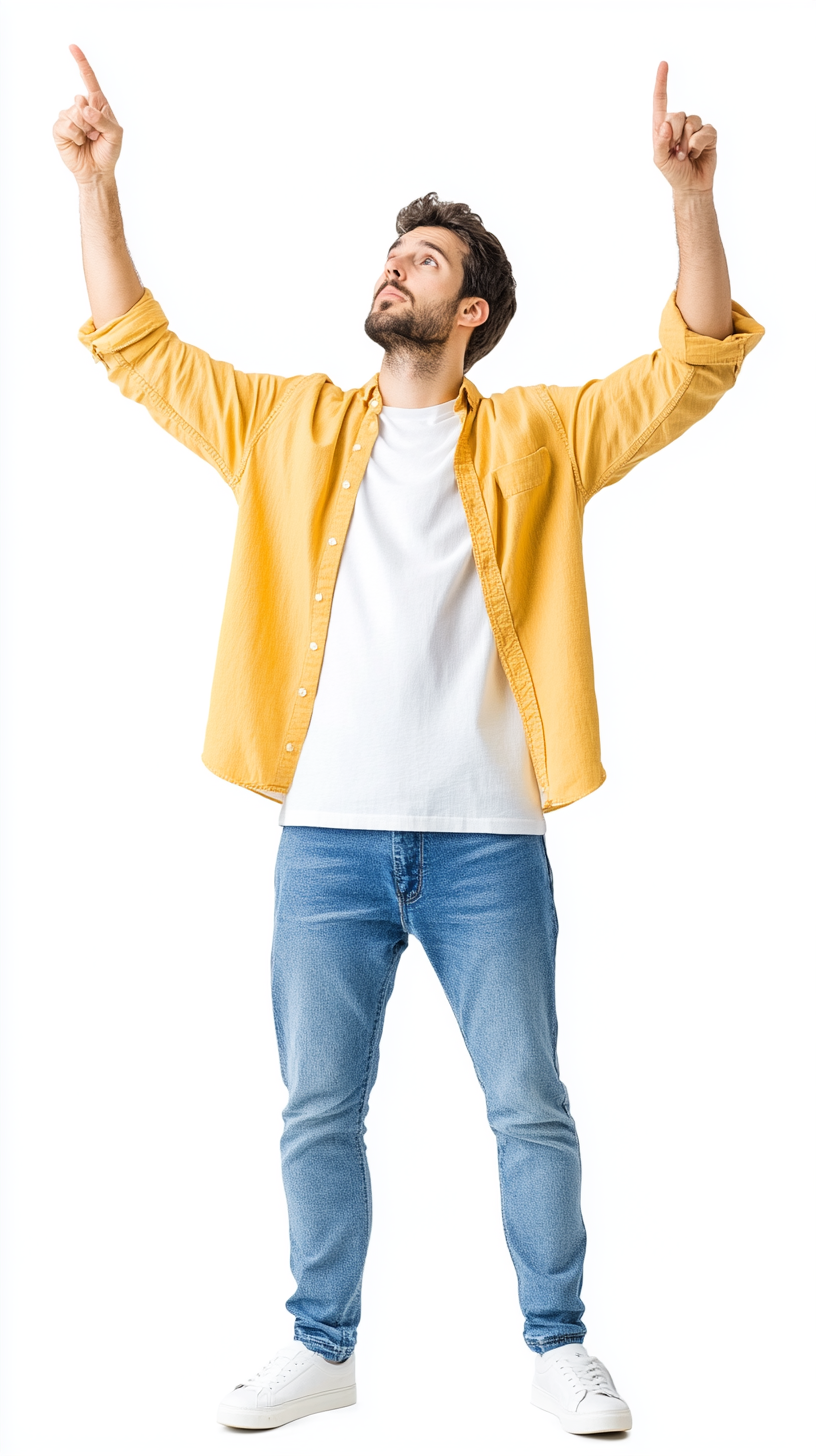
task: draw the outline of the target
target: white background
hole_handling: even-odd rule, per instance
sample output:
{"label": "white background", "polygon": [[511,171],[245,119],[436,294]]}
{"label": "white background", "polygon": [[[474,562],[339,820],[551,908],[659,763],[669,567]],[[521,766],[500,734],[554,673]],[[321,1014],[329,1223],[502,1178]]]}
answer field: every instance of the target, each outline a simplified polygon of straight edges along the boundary
{"label": "white background", "polygon": [[[806,1121],[813,966],[806,899],[813,883],[809,658],[812,491],[812,216],[804,202],[812,151],[808,8],[795,5],[247,4],[29,4],[6,11],[3,74],[4,215],[5,970],[5,1456],[199,1456],[236,1449],[242,1437],[215,1424],[217,1400],[290,1338],[288,1244],[277,1148],[283,1102],[268,990],[278,806],[212,777],[199,761],[235,521],[234,498],[217,475],[118,394],[75,337],[89,313],[81,267],[76,186],[56,155],[50,126],[80,87],[68,43],[84,47],[126,132],[118,179],[130,249],[176,333],[247,370],[325,371],[347,388],[373,375],[381,357],[361,327],[400,205],[427,189],[470,202],[504,241],[518,280],[519,312],[502,344],[473,374],[484,394],[523,382],[581,383],[651,349],[677,267],[669,191],[650,160],[650,94],[658,60],[670,60],[670,105],[715,122],[721,136],[716,195],[735,296],[768,330],[729,396],[688,435],[590,504],[586,556],[607,784],[547,822],[561,928],[558,969],[561,1065],[581,1137],[588,1247],[584,1286],[589,1349],[606,1361],[635,1413],[629,1448],[645,1456],[810,1452],[812,1416],[803,1386],[812,1327]],[[398,973],[368,1125],[376,1207],[358,1349],[359,1405],[254,1437],[258,1448],[397,1456],[566,1449],[574,1439],[528,1401],[532,1370],[500,1219],[494,1139],[461,1037],[422,949],[413,939]]]}

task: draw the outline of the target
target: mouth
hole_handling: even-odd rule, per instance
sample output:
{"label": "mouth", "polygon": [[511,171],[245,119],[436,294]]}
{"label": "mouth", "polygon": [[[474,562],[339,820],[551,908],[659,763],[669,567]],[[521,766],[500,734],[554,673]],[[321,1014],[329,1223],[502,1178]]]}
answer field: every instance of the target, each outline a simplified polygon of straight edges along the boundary
{"label": "mouth", "polygon": [[378,299],[384,298],[393,299],[401,301],[407,301],[404,294],[395,289],[391,286],[387,286],[377,295]]}

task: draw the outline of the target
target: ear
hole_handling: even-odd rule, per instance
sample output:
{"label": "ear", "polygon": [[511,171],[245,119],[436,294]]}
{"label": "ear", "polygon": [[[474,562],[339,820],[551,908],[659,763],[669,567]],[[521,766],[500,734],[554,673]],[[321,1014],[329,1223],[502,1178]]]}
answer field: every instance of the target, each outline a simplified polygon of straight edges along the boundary
{"label": "ear", "polygon": [[482,298],[462,299],[457,320],[458,325],[468,328],[474,328],[483,324],[487,320],[489,313],[489,304]]}

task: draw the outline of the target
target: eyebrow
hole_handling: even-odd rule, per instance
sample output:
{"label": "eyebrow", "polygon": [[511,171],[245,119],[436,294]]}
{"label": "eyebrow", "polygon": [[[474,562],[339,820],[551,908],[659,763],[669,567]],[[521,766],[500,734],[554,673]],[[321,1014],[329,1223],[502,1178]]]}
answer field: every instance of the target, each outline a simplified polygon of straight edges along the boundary
{"label": "eyebrow", "polygon": [[[421,239],[417,241],[416,246],[420,248],[427,248],[439,252],[446,261],[450,262],[448,255],[440,246],[428,240]],[[391,247],[388,251],[387,256],[391,256],[401,240],[399,238]]]}

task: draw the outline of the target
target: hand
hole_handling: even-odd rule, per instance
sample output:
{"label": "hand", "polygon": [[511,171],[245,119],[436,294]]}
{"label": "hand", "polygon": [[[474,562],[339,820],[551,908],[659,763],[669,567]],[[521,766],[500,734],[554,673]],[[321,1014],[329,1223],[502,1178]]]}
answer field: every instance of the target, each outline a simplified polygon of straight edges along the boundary
{"label": "hand", "polygon": [[92,183],[108,176],[113,177],[115,165],[121,150],[123,134],[85,56],[78,46],[70,44],[69,49],[77,62],[88,95],[76,94],[74,106],[60,112],[52,131],[59,154],[80,185]]}
{"label": "hand", "polygon": [[696,194],[711,192],[716,164],[717,132],[711,125],[703,125],[700,116],[667,112],[667,87],[668,63],[662,61],[658,67],[653,100],[653,133],[654,161],[676,193]]}

